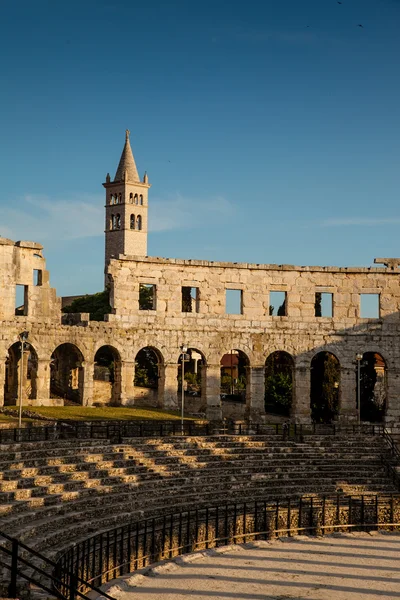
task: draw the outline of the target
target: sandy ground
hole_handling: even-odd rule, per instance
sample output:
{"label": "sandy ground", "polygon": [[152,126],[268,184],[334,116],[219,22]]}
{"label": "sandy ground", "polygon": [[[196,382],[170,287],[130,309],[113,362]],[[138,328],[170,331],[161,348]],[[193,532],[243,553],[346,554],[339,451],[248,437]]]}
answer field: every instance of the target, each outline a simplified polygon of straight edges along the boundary
{"label": "sandy ground", "polygon": [[322,538],[299,537],[230,547],[178,558],[153,569],[145,576],[138,574],[124,577],[108,586],[109,593],[120,600],[203,600],[207,599],[218,600],[242,599],[269,600],[295,599],[300,600],[343,600],[400,599],[400,534],[366,534],[339,534]]}

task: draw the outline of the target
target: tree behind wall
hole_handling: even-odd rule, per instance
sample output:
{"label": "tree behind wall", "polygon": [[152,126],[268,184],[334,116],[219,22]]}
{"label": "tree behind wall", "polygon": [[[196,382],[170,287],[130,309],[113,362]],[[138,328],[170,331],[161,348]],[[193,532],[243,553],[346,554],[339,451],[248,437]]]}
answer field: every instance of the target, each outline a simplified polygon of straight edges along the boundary
{"label": "tree behind wall", "polygon": [[71,305],[65,306],[62,310],[63,313],[90,313],[90,320],[95,321],[104,321],[104,316],[111,313],[112,309],[109,302],[109,291],[105,289],[105,291],[89,295],[83,296],[72,301]]}

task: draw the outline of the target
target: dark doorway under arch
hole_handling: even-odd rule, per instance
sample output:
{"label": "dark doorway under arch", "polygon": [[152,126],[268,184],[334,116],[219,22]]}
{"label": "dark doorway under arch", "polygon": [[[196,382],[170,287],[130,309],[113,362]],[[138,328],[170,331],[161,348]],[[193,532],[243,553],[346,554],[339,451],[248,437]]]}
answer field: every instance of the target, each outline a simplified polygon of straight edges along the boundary
{"label": "dark doorway under arch", "polygon": [[[5,367],[4,402],[5,405],[15,405],[19,404],[20,385],[21,347],[21,342],[16,342],[9,348],[6,360]],[[35,350],[28,342],[24,342],[24,347],[22,394],[24,403],[28,400],[36,399],[37,395],[37,378],[38,358]]]}
{"label": "dark doorway under arch", "polygon": [[82,404],[83,400],[84,372],[82,364],[84,359],[82,354],[78,348],[73,344],[69,343],[65,343],[58,346],[51,355],[51,369],[50,392],[52,398],[61,398],[65,401],[77,404]]}
{"label": "dark doorway under arch", "polygon": [[310,395],[311,417],[313,422],[320,423],[330,423],[335,420],[338,414],[339,408],[340,376],[340,364],[336,356],[329,352],[320,352],[314,356],[311,362],[311,390]]}
{"label": "dark doorway under arch", "polygon": [[94,391],[93,393],[94,403],[117,405],[120,403],[121,380],[121,361],[119,353],[113,346],[108,345],[104,345],[97,350],[94,358],[95,362],[94,369]]}
{"label": "dark doorway under arch", "polygon": [[276,351],[269,355],[265,364],[265,409],[266,413],[279,414],[277,415],[289,416],[291,410],[293,395],[293,378],[294,362],[292,356],[286,352],[282,351]]}
{"label": "dark doorway under arch", "polygon": [[247,356],[243,351],[237,349],[233,349],[228,353],[223,355],[220,362],[221,368],[221,400],[236,401],[246,403],[246,394],[248,382],[249,364],[249,360]]}
{"label": "dark doorway under arch", "polygon": [[150,346],[146,346],[138,351],[135,358],[134,394],[135,398],[135,404],[147,406],[158,406],[159,402],[158,394],[159,390],[160,374],[160,365],[163,363],[161,354],[157,349]]}
{"label": "dark doorway under arch", "polygon": [[378,353],[368,352],[363,354],[360,366],[360,373],[361,421],[378,422],[382,422],[385,416],[387,399],[387,388],[386,365],[384,358]]}

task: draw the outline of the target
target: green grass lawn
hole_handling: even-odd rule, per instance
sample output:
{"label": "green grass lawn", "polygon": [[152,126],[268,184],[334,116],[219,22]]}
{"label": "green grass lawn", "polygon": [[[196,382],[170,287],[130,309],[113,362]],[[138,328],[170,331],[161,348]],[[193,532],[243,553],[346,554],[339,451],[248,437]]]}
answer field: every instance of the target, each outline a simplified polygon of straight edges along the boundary
{"label": "green grass lawn", "polygon": [[[37,414],[57,420],[75,420],[79,421],[98,420],[104,421],[109,420],[176,420],[180,419],[180,413],[173,411],[166,411],[155,408],[131,407],[88,407],[78,406],[46,407],[23,406],[23,408]],[[11,417],[7,417],[4,415],[0,415],[5,419],[15,420]],[[14,405],[7,408],[18,409]],[[192,419],[192,417],[185,417],[185,419]],[[23,418],[24,421],[32,420]]]}

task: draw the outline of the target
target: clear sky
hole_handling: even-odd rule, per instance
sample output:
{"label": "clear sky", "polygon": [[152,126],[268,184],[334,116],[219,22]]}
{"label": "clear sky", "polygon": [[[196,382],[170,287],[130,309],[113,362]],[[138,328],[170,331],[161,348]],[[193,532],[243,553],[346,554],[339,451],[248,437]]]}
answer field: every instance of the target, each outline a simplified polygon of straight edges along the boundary
{"label": "clear sky", "polygon": [[108,171],[114,176],[124,142],[125,128],[131,130],[131,143],[140,174],[147,170],[151,184],[149,255],[279,264],[370,265],[376,256],[400,256],[400,68],[400,0],[296,0],[149,0],[140,3],[135,0],[2,0],[0,29],[1,83],[0,105],[1,203],[0,235],[42,242],[52,281],[60,296],[102,290],[104,243],[104,191],[101,185]]}

